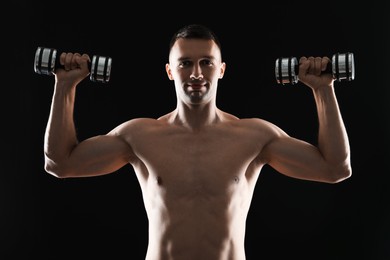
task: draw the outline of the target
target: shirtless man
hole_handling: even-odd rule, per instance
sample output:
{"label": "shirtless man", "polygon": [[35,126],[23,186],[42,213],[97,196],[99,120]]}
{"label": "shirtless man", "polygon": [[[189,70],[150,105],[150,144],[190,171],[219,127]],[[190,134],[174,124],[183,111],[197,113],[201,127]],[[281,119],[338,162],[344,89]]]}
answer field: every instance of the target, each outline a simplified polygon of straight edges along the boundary
{"label": "shirtless man", "polygon": [[146,260],[246,260],[244,243],[246,220],[255,186],[262,168],[266,163],[285,176],[307,180],[329,183],[337,183],[351,176],[349,141],[334,91],[334,80],[330,74],[321,74],[330,60],[326,57],[304,57],[300,59],[299,79],[312,90],[317,107],[319,123],[318,147],[290,136],[274,124],[258,118],[241,119],[216,107],[217,82],[224,76],[226,65],[222,60],[220,43],[215,35],[207,28],[195,24],[179,30],[173,37],[166,70],[168,78],[174,82],[178,104],[173,111],[156,119],[148,118],[132,119],[119,125],[107,134],[94,137],[78,142],[73,119],[76,86],[89,75],[88,66],[89,58],[87,54],[62,53],[59,60],[65,67],[56,71],[52,104],[45,136],[45,171],[59,178],[95,176],[112,173],[127,164],[131,164],[141,187],[149,224],[149,239]]}

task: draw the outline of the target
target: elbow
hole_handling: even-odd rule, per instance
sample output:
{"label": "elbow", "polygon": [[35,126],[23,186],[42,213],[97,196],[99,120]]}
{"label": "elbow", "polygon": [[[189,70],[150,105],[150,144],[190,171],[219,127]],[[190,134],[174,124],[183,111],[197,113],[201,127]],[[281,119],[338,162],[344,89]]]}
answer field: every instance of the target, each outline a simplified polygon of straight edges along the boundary
{"label": "elbow", "polygon": [[69,170],[68,172],[65,167],[61,166],[61,164],[57,163],[50,159],[51,158],[46,157],[45,160],[44,168],[46,172],[53,176],[57,178],[66,178],[70,176]]}
{"label": "elbow", "polygon": [[331,177],[328,180],[328,182],[334,184],[339,183],[351,177],[352,175],[352,169],[350,163],[348,162],[349,163],[344,163],[335,167],[331,167],[330,171],[331,172],[327,175]]}

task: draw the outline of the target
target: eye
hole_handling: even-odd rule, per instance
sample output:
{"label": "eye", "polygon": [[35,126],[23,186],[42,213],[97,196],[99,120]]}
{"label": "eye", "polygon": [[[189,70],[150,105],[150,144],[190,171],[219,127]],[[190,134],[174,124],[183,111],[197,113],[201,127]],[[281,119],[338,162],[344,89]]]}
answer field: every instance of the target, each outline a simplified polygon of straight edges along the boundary
{"label": "eye", "polygon": [[207,59],[203,60],[202,60],[201,64],[208,66],[212,66],[213,64],[213,62],[211,60]]}
{"label": "eye", "polygon": [[179,67],[184,68],[184,67],[188,67],[191,63],[191,62],[187,60],[184,60],[179,63]]}

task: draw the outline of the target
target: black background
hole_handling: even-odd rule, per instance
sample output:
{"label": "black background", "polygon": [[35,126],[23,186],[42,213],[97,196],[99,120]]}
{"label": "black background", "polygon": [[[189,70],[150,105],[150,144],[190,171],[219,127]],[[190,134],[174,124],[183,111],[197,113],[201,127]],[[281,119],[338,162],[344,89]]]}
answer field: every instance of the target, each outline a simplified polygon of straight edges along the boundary
{"label": "black background", "polygon": [[127,166],[113,174],[100,177],[73,179],[56,179],[43,170],[43,137],[50,107],[54,78],[33,73],[33,61],[36,48],[40,46],[112,57],[113,61],[111,80],[106,84],[83,81],[78,88],[75,109],[75,122],[80,140],[98,134],[104,134],[120,123],[135,117],[157,117],[174,109],[176,102],[173,84],[168,79],[165,72],[170,37],[181,26],[193,22],[205,24],[216,32],[222,43],[223,58],[227,65],[225,77],[219,84],[217,104],[222,109],[241,117],[261,117],[278,125],[291,135],[315,143],[317,135],[317,119],[314,101],[310,89],[300,84],[293,86],[278,86],[275,81],[274,70],[275,59],[282,56],[330,56],[337,52],[354,52],[356,76],[352,82],[336,82],[336,92],[350,139],[353,176],[344,182],[334,185],[295,180],[277,173],[270,167],[264,168],[257,184],[247,222],[246,252],[248,260],[269,259],[361,259],[380,260],[390,259],[389,152],[389,91],[388,72],[390,30],[389,5],[371,1],[360,4],[333,1],[248,3],[242,2],[146,2],[38,1],[19,1],[5,5],[2,21],[3,62],[2,67],[2,169],[0,177],[0,259],[92,259],[100,257],[108,259],[144,259],[147,245],[147,218],[144,208],[139,185],[131,167]]}

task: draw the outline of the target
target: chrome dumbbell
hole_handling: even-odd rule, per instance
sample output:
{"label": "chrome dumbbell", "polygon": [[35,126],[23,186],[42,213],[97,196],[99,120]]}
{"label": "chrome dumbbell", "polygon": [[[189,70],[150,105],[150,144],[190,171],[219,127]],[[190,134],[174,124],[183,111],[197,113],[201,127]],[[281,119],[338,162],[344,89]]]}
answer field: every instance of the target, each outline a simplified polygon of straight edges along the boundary
{"label": "chrome dumbbell", "polygon": [[[348,52],[346,53],[337,53],[332,56],[331,63],[329,63],[324,73],[331,73],[335,80],[340,81],[349,81],[353,80],[355,76],[355,72],[354,57],[353,53]],[[295,84],[298,82],[299,66],[298,61],[296,57],[290,57],[288,58],[280,58],[276,59],[275,66],[275,74],[277,83],[284,85],[285,84]]]}
{"label": "chrome dumbbell", "polygon": [[[59,61],[59,53],[56,49],[50,48],[38,47],[35,54],[34,65],[34,71],[39,74],[48,75],[53,75],[53,74],[57,68],[63,68]],[[90,76],[90,80],[94,82],[98,82],[107,83],[110,79],[112,62],[112,58],[103,56],[94,55],[89,65]]]}

